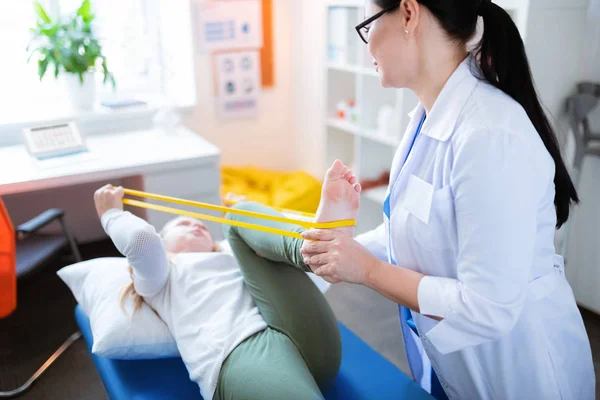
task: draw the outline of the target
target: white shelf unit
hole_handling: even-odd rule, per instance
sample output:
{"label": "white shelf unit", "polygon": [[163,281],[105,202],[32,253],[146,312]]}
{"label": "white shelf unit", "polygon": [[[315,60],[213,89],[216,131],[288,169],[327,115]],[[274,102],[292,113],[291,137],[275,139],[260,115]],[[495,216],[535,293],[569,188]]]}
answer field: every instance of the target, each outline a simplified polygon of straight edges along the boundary
{"label": "white shelf unit", "polygon": [[[326,161],[329,166],[335,159],[339,159],[353,168],[359,179],[372,179],[389,170],[395,153],[409,121],[408,113],[415,107],[418,101],[415,95],[407,89],[386,89],[381,86],[378,74],[375,70],[365,44],[361,41],[354,27],[364,19],[364,1],[359,1],[329,1],[326,6],[328,39],[326,59],[326,97],[327,101],[326,138]],[[379,187],[364,192],[361,201],[361,208],[357,232],[362,232],[375,227],[382,222],[382,207],[387,187]],[[394,111],[392,131],[387,135],[378,131],[378,115],[382,106],[390,106]],[[351,121],[341,119],[336,116],[336,106],[341,101],[355,100],[358,119]]]}

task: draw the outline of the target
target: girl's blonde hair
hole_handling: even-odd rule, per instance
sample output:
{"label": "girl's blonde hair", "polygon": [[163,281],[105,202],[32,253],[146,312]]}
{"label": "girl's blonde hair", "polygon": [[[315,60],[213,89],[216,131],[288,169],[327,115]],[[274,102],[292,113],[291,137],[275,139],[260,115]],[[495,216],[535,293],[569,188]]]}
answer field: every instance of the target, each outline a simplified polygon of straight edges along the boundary
{"label": "girl's blonde hair", "polygon": [[[131,280],[129,283],[128,283],[121,289],[120,306],[123,312],[127,314],[125,307],[125,302],[129,296],[131,297],[133,302],[133,310],[132,315],[141,308],[144,300],[142,296],[135,291],[133,280],[133,269],[130,265],[128,268]],[[222,251],[218,243],[214,242],[212,252],[217,252]],[[171,254],[169,257],[169,263],[171,263]]]}
{"label": "girl's blonde hair", "polygon": [[133,280],[133,269],[130,265],[128,268],[131,277],[131,281],[124,286],[121,291],[120,306],[123,312],[127,314],[125,307],[125,302],[128,296],[132,297],[133,305],[133,310],[132,315],[141,308],[143,301],[143,297],[137,293],[134,287]]}

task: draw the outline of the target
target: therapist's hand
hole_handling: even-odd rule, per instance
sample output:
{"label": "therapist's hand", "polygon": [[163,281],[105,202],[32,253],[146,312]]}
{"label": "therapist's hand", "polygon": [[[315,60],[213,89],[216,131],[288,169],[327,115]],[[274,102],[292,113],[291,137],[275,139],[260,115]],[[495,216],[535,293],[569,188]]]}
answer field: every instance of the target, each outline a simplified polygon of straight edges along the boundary
{"label": "therapist's hand", "polygon": [[371,270],[377,267],[379,260],[364,247],[352,238],[335,230],[327,229],[325,230],[310,230],[302,233],[303,239],[314,240],[304,242],[301,252],[304,257],[304,262],[311,267],[315,274],[322,277],[326,280],[335,283],[341,281],[358,284],[366,284]]}
{"label": "therapist's hand", "polygon": [[122,200],[124,196],[124,192],[122,187],[115,187],[109,184],[102,187],[95,192],[94,197],[95,206],[99,217],[101,218],[104,213],[109,210],[113,208],[117,208],[123,210],[123,205]]}

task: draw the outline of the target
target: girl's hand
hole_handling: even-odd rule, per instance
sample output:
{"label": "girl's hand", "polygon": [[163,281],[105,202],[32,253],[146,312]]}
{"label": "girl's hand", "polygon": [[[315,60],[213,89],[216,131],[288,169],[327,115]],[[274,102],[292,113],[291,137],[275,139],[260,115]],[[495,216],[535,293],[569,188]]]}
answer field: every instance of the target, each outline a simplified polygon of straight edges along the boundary
{"label": "girl's hand", "polygon": [[99,217],[102,218],[102,215],[107,211],[111,209],[116,208],[123,210],[123,205],[122,200],[124,196],[124,192],[122,187],[115,187],[109,184],[100,188],[95,192],[94,197],[95,206]]}

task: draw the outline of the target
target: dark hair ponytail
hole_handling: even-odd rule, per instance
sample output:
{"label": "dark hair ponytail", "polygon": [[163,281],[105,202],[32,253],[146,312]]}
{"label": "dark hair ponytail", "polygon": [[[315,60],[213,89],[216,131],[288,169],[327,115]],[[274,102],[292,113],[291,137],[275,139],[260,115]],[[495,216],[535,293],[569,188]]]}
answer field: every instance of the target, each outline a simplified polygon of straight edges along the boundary
{"label": "dark hair ponytail", "polygon": [[497,5],[487,0],[483,0],[480,10],[484,23],[484,33],[478,48],[481,69],[484,75],[489,82],[509,95],[523,107],[540,136],[546,148],[554,160],[555,166],[555,197],[554,201],[557,217],[557,228],[561,227],[567,220],[569,216],[571,202],[579,203],[578,195],[561,155],[557,139],[548,119],[543,110],[534,85],[523,41],[518,30],[510,16],[506,11]]}
{"label": "dark hair ponytail", "polygon": [[[451,38],[465,43],[475,34],[478,15],[482,16],[484,24],[483,36],[475,51],[484,76],[489,83],[500,89],[517,101],[525,110],[529,118],[539,134],[545,146],[555,163],[555,197],[554,201],[557,217],[557,228],[559,228],[568,220],[571,204],[579,202],[578,195],[561,155],[557,139],[548,119],[544,112],[535,88],[523,41],[517,28],[509,14],[502,8],[488,0],[416,0],[422,5],[428,8]],[[397,0],[374,0],[377,5],[383,8],[387,8],[402,2]]]}

